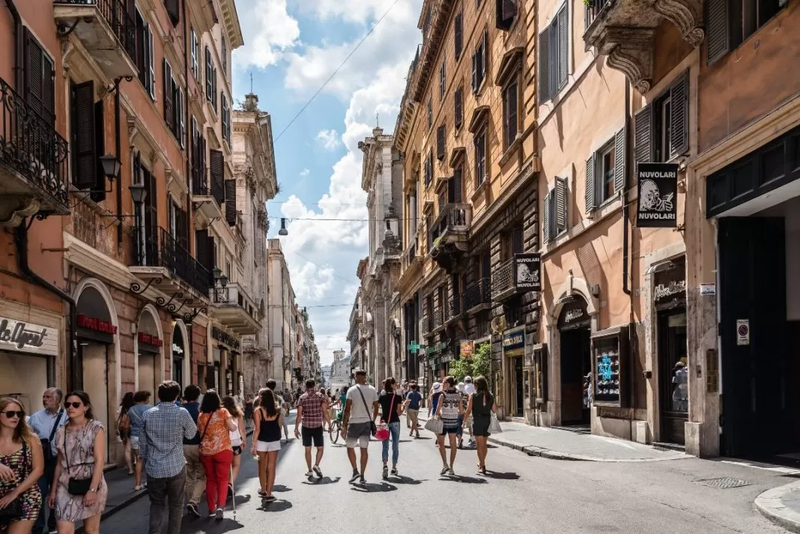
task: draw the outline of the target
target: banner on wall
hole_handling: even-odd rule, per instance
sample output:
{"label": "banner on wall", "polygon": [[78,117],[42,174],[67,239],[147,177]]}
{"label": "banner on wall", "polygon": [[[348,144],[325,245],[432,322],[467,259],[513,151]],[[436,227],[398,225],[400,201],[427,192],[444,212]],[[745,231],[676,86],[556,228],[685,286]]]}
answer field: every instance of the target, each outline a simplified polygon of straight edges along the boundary
{"label": "banner on wall", "polygon": [[668,163],[638,163],[637,168],[638,194],[636,227],[644,228],[648,227],[657,228],[669,227],[673,228],[677,226],[677,198],[678,164]]}

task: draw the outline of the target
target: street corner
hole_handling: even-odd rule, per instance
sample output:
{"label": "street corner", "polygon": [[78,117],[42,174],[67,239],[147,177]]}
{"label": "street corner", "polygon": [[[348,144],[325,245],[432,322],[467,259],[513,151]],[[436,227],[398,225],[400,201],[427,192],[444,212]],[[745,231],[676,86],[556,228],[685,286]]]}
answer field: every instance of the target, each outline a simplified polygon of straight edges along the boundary
{"label": "street corner", "polygon": [[792,532],[800,533],[800,481],[799,481],[765,491],[755,499],[754,505],[760,513],[778,525]]}

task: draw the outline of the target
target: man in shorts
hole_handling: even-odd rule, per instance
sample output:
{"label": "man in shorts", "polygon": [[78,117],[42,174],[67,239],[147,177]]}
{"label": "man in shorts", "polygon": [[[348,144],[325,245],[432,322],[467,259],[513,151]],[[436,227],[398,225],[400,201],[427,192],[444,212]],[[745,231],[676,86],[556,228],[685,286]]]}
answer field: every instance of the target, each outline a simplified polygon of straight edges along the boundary
{"label": "man in shorts", "polygon": [[[310,379],[306,381],[306,392],[300,396],[297,402],[297,411],[294,434],[299,439],[301,435],[298,428],[302,422],[302,438],[308,470],[306,477],[316,476],[321,479],[323,477],[320,466],[324,450],[324,441],[323,430],[325,422],[330,423],[327,396],[316,390],[314,380]],[[312,442],[316,449],[316,460],[312,469],[311,452]]]}
{"label": "man in shorts", "polygon": [[409,437],[416,433],[416,438],[420,438],[419,431],[418,417],[422,395],[419,391],[419,388],[415,381],[410,384],[410,389],[405,398],[404,406],[406,410],[408,426],[410,428]]}
{"label": "man in shorts", "polygon": [[[358,480],[361,485],[366,484],[365,473],[368,460],[368,449],[372,426],[378,417],[380,406],[377,393],[374,387],[366,384],[367,378],[367,372],[358,368],[355,372],[356,384],[349,389],[346,396],[346,404],[343,419],[343,435],[346,441],[347,452],[353,471],[350,483],[354,483]],[[356,465],[356,457],[355,448],[357,444],[361,450],[360,461],[360,472]],[[372,414],[368,409],[372,405]]]}

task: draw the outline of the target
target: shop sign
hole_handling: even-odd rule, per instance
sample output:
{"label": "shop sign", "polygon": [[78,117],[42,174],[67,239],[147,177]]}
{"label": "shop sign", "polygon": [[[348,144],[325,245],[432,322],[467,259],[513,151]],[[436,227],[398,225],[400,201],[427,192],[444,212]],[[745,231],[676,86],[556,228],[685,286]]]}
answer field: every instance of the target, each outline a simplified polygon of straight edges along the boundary
{"label": "shop sign", "polygon": [[662,300],[677,295],[683,295],[686,290],[686,283],[684,279],[679,281],[672,281],[667,284],[658,284],[654,289],[654,299],[657,301]]}
{"label": "shop sign", "polygon": [[433,357],[433,356],[437,355],[448,348],[449,344],[445,342],[442,342],[435,344],[426,348],[426,352],[429,356]]}
{"label": "shop sign", "polygon": [[590,320],[586,303],[584,299],[576,296],[573,301],[564,304],[558,320],[558,328],[562,329],[567,328],[577,328],[586,325]]}
{"label": "shop sign", "polygon": [[504,334],[503,339],[503,350],[509,350],[524,347],[524,332],[515,332],[511,333]]}
{"label": "shop sign", "polygon": [[51,356],[58,356],[58,336],[54,329],[35,324],[0,317],[0,349]]}
{"label": "shop sign", "polygon": [[541,291],[541,255],[538,253],[529,253],[527,254],[517,254],[515,258],[516,265],[515,272],[515,283],[518,290],[531,291]]}
{"label": "shop sign", "polygon": [[637,168],[638,194],[637,227],[677,227],[677,200],[678,164],[662,163],[638,163]]}
{"label": "shop sign", "polygon": [[156,336],[148,334],[143,332],[138,332],[138,342],[142,344],[148,345],[159,348],[163,346],[163,341]]}
{"label": "shop sign", "polygon": [[217,327],[212,327],[212,338],[226,346],[232,349],[236,350],[240,350],[240,341],[236,338],[225,332]]}
{"label": "shop sign", "polygon": [[716,295],[716,284],[713,283],[709,284],[700,284],[700,295],[709,296]]}
{"label": "shop sign", "polygon": [[117,333],[117,326],[108,321],[105,321],[99,318],[89,317],[84,314],[78,314],[77,320],[78,324],[78,327],[97,332],[113,335]]}
{"label": "shop sign", "polygon": [[172,345],[172,350],[173,354],[182,355],[183,355],[184,352],[182,348],[178,345],[174,343]]}
{"label": "shop sign", "polygon": [[459,355],[460,353],[460,358],[468,359],[472,357],[473,353],[473,342],[470,340],[466,341],[461,341],[460,346]]}

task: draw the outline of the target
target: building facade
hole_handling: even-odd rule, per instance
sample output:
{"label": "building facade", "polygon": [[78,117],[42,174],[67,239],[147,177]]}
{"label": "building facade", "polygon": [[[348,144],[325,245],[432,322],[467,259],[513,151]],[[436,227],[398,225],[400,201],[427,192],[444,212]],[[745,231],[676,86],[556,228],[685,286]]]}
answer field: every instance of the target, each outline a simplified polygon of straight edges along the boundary
{"label": "building facade", "polygon": [[299,367],[297,357],[297,316],[295,296],[291,283],[288,267],[278,239],[269,239],[267,243],[267,300],[269,331],[269,345],[273,360],[273,378],[277,381],[279,389],[289,389],[294,391],[297,381],[294,370]]}

